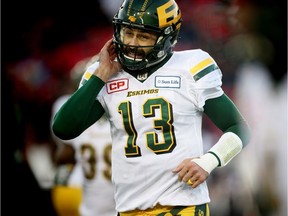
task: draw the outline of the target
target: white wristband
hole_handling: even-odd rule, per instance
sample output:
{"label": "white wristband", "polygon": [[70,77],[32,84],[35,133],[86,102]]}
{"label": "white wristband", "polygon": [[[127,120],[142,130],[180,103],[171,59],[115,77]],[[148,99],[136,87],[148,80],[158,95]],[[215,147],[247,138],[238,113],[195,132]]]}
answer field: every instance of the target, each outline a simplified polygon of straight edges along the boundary
{"label": "white wristband", "polygon": [[212,170],[216,168],[217,167],[219,163],[218,164],[218,160],[213,154],[209,153],[207,153],[203,155],[199,158],[195,158],[190,161],[192,161],[199,165],[200,167],[210,174]]}
{"label": "white wristband", "polygon": [[222,167],[226,165],[242,150],[243,146],[241,139],[234,133],[230,132],[227,132],[222,135],[219,140],[207,153],[198,158],[197,158],[190,160],[196,163],[202,168],[210,174],[211,171],[218,166]]}
{"label": "white wristband", "polygon": [[208,152],[212,153],[213,154],[218,158],[219,162],[219,166],[223,167],[224,166],[228,164],[238,153],[242,150],[243,146],[241,139],[234,133],[231,132],[227,132],[222,135],[219,140]]}

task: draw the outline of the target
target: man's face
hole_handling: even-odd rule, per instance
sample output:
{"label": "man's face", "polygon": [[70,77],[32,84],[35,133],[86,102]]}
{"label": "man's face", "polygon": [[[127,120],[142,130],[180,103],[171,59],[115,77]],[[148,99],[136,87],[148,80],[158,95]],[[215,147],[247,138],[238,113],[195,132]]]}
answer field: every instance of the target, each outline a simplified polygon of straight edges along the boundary
{"label": "man's face", "polygon": [[[122,25],[120,34],[122,43],[130,46],[124,46],[124,54],[129,58],[138,60],[142,60],[153,47],[155,44],[158,37],[155,32],[145,31],[136,28],[132,28],[127,26],[123,26]],[[152,47],[141,48],[141,46],[150,46]]]}

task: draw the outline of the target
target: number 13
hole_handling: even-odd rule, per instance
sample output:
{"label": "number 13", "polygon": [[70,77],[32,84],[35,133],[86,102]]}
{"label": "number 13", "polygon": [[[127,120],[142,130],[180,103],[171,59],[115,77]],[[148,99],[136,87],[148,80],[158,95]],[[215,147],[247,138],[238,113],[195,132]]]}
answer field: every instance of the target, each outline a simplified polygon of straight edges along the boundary
{"label": "number 13", "polygon": [[[146,133],[147,147],[151,150],[156,154],[163,154],[172,152],[176,145],[176,141],[174,132],[173,121],[173,117],[172,106],[169,102],[162,98],[155,98],[153,99],[148,99],[143,105],[143,116],[146,118],[151,118],[151,121],[153,121],[154,127],[154,131],[149,132]],[[126,101],[121,103],[118,107],[118,112],[121,114],[124,127],[126,132],[128,136],[126,145],[125,149],[125,153],[126,157],[137,157],[141,156],[141,150],[137,143],[137,138],[138,134],[135,128],[132,113],[132,106],[130,101]],[[156,134],[155,130],[160,130],[163,137],[163,141],[159,143],[157,132]],[[155,113],[156,109],[159,109],[160,113],[161,114],[159,118],[156,118]]]}

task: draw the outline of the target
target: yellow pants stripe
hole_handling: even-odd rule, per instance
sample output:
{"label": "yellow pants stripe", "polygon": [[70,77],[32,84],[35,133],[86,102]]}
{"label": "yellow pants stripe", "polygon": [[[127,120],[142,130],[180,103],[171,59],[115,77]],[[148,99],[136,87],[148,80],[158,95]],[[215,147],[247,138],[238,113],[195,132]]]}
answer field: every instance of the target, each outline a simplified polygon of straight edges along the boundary
{"label": "yellow pants stripe", "polygon": [[157,205],[153,208],[145,210],[134,210],[126,212],[121,213],[118,215],[123,216],[210,216],[210,212],[208,204],[202,204],[204,205],[190,206],[174,206],[176,207],[170,206],[165,206]]}

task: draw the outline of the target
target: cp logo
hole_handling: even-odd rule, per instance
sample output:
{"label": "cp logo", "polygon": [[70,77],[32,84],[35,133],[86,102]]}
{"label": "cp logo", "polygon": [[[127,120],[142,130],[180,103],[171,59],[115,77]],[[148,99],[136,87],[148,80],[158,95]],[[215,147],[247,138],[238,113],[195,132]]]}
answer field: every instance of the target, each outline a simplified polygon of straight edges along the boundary
{"label": "cp logo", "polygon": [[118,79],[120,80],[115,80],[107,82],[106,86],[108,94],[115,92],[126,90],[128,89],[128,79]]}

